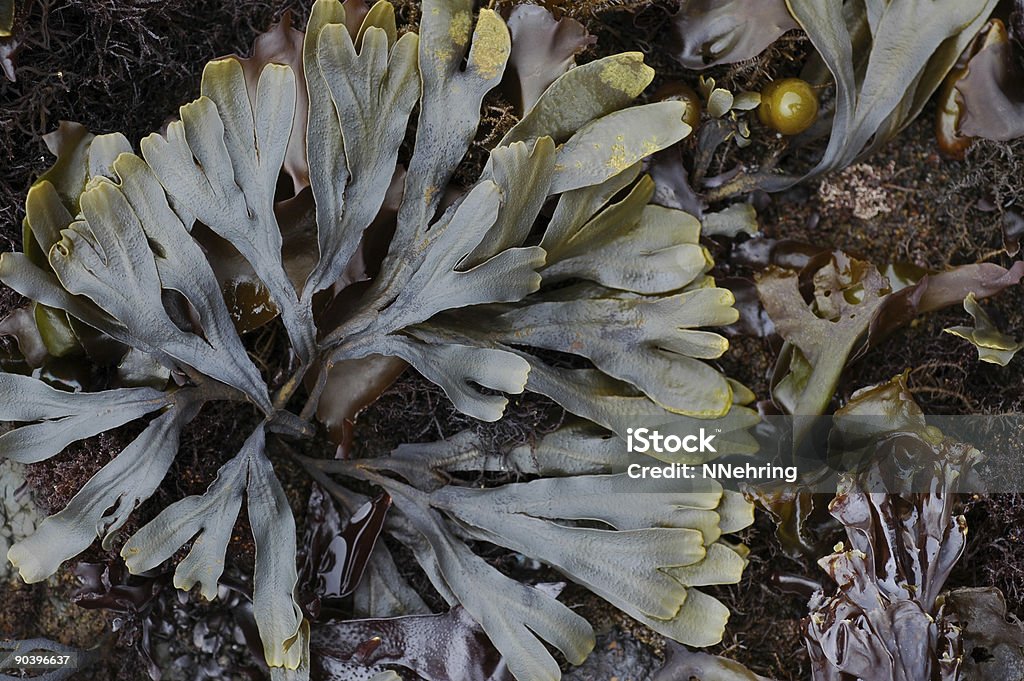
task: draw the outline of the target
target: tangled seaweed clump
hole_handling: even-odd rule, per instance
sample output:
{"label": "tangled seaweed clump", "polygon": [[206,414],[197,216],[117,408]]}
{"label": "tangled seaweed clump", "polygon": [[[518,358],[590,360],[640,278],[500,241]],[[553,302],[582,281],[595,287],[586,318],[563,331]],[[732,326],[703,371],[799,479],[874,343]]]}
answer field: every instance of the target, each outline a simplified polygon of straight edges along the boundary
{"label": "tangled seaweed clump", "polygon": [[[249,55],[210,60],[178,116],[150,135],[167,113],[145,74],[120,112],[48,51],[64,56],[78,4],[65,8],[0,2],[0,61],[13,93],[67,69],[67,88],[88,110],[90,128],[64,122],[44,140],[56,159],[27,189],[18,232],[2,235],[22,250],[0,255],[0,404],[4,551],[26,585],[0,587],[24,613],[0,618],[5,651],[78,651],[94,677],[483,681],[651,677],[655,681],[1010,679],[1024,662],[1024,632],[1014,616],[1020,588],[1019,500],[973,492],[992,469],[982,444],[936,430],[927,411],[993,414],[1021,409],[1020,174],[1014,151],[1023,128],[1018,88],[1024,3],[650,0],[479,4],[464,0],[315,0],[258,37]],[[189,16],[241,16],[224,8],[135,5],[105,9],[87,34],[119,61],[95,79],[135,73]],[[631,479],[624,471],[639,464],[789,464],[790,449],[803,457],[798,482],[725,488],[713,480]],[[89,636],[26,625],[37,609],[66,601],[104,614],[113,630],[94,646]],[[714,431],[716,452],[631,452],[627,436],[639,426],[678,437]],[[42,166],[4,132],[0,151],[15,160],[0,195],[24,197],[29,169]],[[43,92],[17,134],[50,129],[62,94]],[[278,5],[266,0],[244,22],[216,28],[242,44]],[[139,59],[127,59],[119,35],[138,33]],[[843,430],[843,419],[869,416],[875,430]],[[1009,456],[1001,484],[1024,473]],[[832,464],[866,460],[830,479]],[[199,59],[191,41],[171,51]],[[119,671],[105,664],[131,647]]]}
{"label": "tangled seaweed clump", "polygon": [[[746,393],[704,361],[724,353],[727,341],[706,329],[735,321],[731,292],[714,286],[698,218],[650,203],[654,183],[641,172],[641,160],[687,136],[680,102],[630,105],[654,76],[637,53],[616,55],[571,69],[552,82],[492,151],[478,181],[468,189],[449,184],[474,138],[484,96],[500,83],[513,43],[502,17],[483,9],[473,23],[468,2],[426,2],[419,32],[398,33],[393,6],[380,1],[357,23],[336,0],[318,1],[303,35],[284,24],[257,44],[253,57],[217,59],[205,68],[200,98],[180,108],[180,118],[141,142],[139,155],[122,134],[98,135],[67,124],[55,142],[58,161],[28,192],[24,252],[2,255],[0,279],[33,302],[12,327],[22,353],[0,377],[2,420],[24,424],[0,436],[3,455],[22,464],[43,462],[75,442],[134,423],[138,435],[7,556],[29,583],[46,579],[99,538],[140,575],[176,559],[174,586],[216,598],[228,546],[243,502],[256,547],[251,609],[269,669],[308,673],[318,607],[302,597],[295,518],[272,461],[276,451],[302,463],[351,517],[340,560],[345,580],[322,584],[316,599],[353,596],[366,617],[418,614],[427,607],[398,574],[388,548],[374,541],[383,530],[406,546],[452,611],[450,629],[470,631],[479,646],[495,646],[516,679],[560,678],[560,669],[541,638],[578,665],[595,645],[590,625],[547,590],[510,580],[472,551],[466,540],[485,541],[540,559],[659,632],[697,646],[719,641],[729,611],[696,587],[739,579],[745,550],[720,538],[750,523],[751,505],[716,484],[636,498],[621,473],[627,455],[618,435],[639,418],[659,423],[725,416],[748,421],[753,412],[734,405]],[[494,456],[465,436],[362,460],[319,459],[317,419],[344,446],[348,424],[408,366],[441,387],[456,409],[481,421],[501,420],[510,393],[539,392],[579,418],[535,445]],[[137,508],[155,494],[175,459],[182,435],[206,404],[225,402],[255,416],[254,428],[206,491],[169,503],[122,542],[118,536]],[[258,368],[242,335],[273,321],[289,340],[288,372],[278,380]],[[71,357],[102,365],[79,391],[47,379],[53,359]],[[511,472],[537,479],[479,490],[460,484],[456,472]],[[312,664],[372,668],[377,659],[333,648]],[[419,107],[415,138],[407,163],[399,164],[411,112]],[[331,622],[331,636],[358,636],[365,622]],[[362,511],[366,484],[387,492]],[[616,318],[624,332],[609,337],[601,329]],[[537,219],[550,200],[555,210],[543,224]],[[567,364],[548,359],[553,352],[575,358]]]}

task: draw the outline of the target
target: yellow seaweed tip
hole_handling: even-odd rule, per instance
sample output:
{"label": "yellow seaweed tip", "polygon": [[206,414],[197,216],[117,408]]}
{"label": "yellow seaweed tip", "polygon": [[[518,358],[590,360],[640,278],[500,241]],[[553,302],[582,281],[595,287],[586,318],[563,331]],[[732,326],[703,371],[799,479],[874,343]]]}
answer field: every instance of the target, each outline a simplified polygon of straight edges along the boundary
{"label": "yellow seaweed tip", "polygon": [[633,97],[638,96],[654,77],[654,70],[644,64],[642,53],[631,53],[618,54],[615,59],[609,59],[599,73],[600,80],[605,84],[614,89]]}
{"label": "yellow seaweed tip", "polygon": [[493,10],[483,9],[480,13],[476,29],[476,35],[471,56],[471,65],[484,79],[489,80],[496,78],[502,71],[507,61],[511,47],[509,33],[503,21]]}

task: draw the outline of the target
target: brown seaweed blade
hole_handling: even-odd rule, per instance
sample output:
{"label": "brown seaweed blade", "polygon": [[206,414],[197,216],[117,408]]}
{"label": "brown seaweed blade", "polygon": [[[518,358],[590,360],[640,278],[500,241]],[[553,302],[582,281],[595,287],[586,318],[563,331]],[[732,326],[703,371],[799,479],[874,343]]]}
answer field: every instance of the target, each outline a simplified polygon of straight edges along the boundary
{"label": "brown seaweed blade", "polygon": [[575,65],[575,56],[594,43],[597,39],[590,35],[582,24],[570,18],[555,19],[549,11],[541,6],[524,4],[515,6],[508,15],[507,23],[512,39],[512,48],[507,71],[502,86],[514,101],[520,116],[533,107],[547,88],[559,77]]}
{"label": "brown seaweed blade", "polygon": [[837,428],[858,424],[863,416],[889,414],[900,404],[910,418],[890,432],[881,428],[868,448],[870,464],[861,472],[844,475],[829,509],[845,529],[848,541],[818,562],[839,586],[835,593],[818,592],[811,601],[805,636],[815,681],[828,681],[851,678],[867,681],[913,681],[923,679],[957,680],[962,656],[961,633],[938,598],[952,569],[963,553],[967,534],[966,520],[953,510],[959,482],[981,457],[973,447],[947,439],[912,414],[920,414],[907,392],[901,376],[888,384],[858,392],[837,417]]}
{"label": "brown seaweed blade", "polygon": [[720,64],[740,62],[757,56],[786,32],[799,27],[783,0],[760,0],[754,3],[741,0],[687,0],[673,19],[673,31],[672,56],[686,68],[699,70]]}
{"label": "brown seaweed blade", "polygon": [[383,665],[402,667],[414,672],[425,681],[514,681],[504,661],[480,628],[460,606],[444,614],[401,617],[397,618],[337,621],[314,627],[310,648],[315,660],[312,675],[313,681],[347,681],[367,667],[383,672]]}

